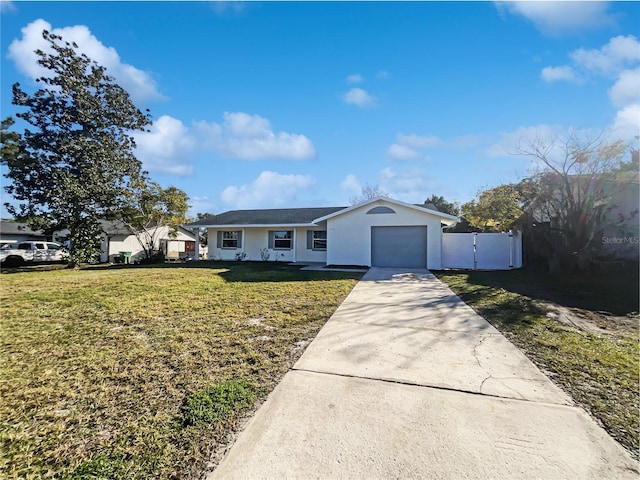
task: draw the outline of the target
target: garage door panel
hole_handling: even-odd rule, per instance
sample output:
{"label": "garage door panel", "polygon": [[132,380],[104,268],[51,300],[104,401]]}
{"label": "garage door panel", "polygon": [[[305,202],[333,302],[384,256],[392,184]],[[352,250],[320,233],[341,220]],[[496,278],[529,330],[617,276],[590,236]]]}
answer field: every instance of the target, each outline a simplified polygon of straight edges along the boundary
{"label": "garage door panel", "polygon": [[421,268],[426,268],[427,250],[427,226],[413,226],[391,227],[372,227],[371,234],[371,266],[384,267]]}

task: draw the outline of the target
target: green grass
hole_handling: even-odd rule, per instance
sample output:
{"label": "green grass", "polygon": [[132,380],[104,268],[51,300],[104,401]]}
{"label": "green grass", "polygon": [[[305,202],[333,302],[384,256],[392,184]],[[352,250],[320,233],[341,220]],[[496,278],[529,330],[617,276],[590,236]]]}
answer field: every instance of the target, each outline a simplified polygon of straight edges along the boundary
{"label": "green grass", "polygon": [[596,270],[590,274],[572,275],[554,275],[539,271],[527,269],[507,271],[481,272],[470,272],[470,278],[475,284],[501,288],[533,298],[552,301],[565,306],[595,311],[603,311],[618,315],[627,315],[639,312],[638,286],[639,282],[639,270],[637,261],[624,264],[613,264]]}
{"label": "green grass", "polygon": [[355,284],[361,273],[305,272],[280,264],[218,263],[198,262],[182,265],[33,272],[1,275],[0,301],[0,478],[198,478],[215,447],[226,444],[233,430],[259,399],[264,399]]}
{"label": "green grass", "polygon": [[[579,297],[569,286],[578,283],[589,283],[584,279],[566,279],[562,282],[542,283],[540,274],[523,271],[508,272],[476,272],[464,273],[438,272],[436,276],[446,283],[467,303],[503,333],[520,348],[579,404],[599,420],[605,429],[637,458],[640,445],[639,397],[640,387],[640,345],[637,337],[619,336],[602,336],[564,327],[546,316],[544,311],[533,303],[533,297],[559,300]],[[611,301],[604,293],[588,300],[594,310],[611,310]],[[610,289],[604,284],[608,281],[607,275],[591,279],[589,286],[595,292],[599,281],[603,290]],[[625,299],[626,305],[632,305],[637,299],[637,282],[632,296],[635,300]],[[520,293],[524,285],[532,296],[525,296]],[[620,310],[637,311],[637,303],[635,310],[626,306]],[[616,292],[616,298],[620,298],[621,292]],[[625,291],[630,293],[631,289],[625,287]],[[604,299],[600,304],[596,298]]]}

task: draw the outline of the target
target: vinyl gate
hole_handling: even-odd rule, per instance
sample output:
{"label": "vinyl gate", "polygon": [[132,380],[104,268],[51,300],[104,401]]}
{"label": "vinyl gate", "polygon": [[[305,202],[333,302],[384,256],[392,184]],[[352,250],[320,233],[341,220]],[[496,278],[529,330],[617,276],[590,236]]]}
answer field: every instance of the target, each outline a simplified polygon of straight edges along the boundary
{"label": "vinyl gate", "polygon": [[442,267],[457,269],[507,270],[522,267],[522,234],[518,231],[506,233],[444,233],[442,237]]}

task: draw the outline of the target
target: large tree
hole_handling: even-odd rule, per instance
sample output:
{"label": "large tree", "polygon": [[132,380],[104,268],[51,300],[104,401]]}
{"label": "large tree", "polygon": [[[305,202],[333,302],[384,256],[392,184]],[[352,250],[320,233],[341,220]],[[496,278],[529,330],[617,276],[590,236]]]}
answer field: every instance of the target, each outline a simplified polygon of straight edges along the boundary
{"label": "large tree", "polygon": [[147,258],[153,257],[160,246],[160,240],[167,230],[170,237],[176,237],[179,226],[187,222],[186,213],[189,207],[187,194],[179,188],[172,186],[163,189],[158,183],[149,181],[140,181],[135,184],[133,190],[125,199],[126,204],[121,209],[121,219],[136,237]]}
{"label": "large tree", "polygon": [[520,198],[519,191],[516,185],[510,184],[502,185],[479,192],[475,199],[462,205],[461,209],[464,217],[472,227],[484,232],[504,232],[512,229],[516,222],[521,216],[523,212],[520,207]]}
{"label": "large tree", "polygon": [[30,94],[17,83],[13,85],[13,104],[27,109],[15,115],[29,125],[15,142],[19,151],[15,154],[2,156],[2,162],[7,165],[9,184],[5,188],[20,205],[5,204],[11,214],[26,221],[34,228],[68,232],[71,262],[75,263],[93,260],[99,254],[101,230],[99,218],[116,218],[120,200],[141,176],[141,164],[133,154],[135,144],[131,132],[141,130],[151,123],[149,113],[143,113],[133,104],[127,92],[106,73],[105,68],[78,51],[78,46],[64,41],[60,36],[44,31],[43,36],[48,43],[48,51],[37,50],[38,64],[48,72],[37,80],[41,87]]}
{"label": "large tree", "polygon": [[456,216],[460,216],[460,205],[456,202],[449,202],[442,196],[433,194],[424,201],[424,205],[432,205],[437,208],[440,212]]}
{"label": "large tree", "polygon": [[602,236],[607,229],[617,227],[630,220],[613,214],[616,196],[628,187],[630,182],[637,181],[633,161],[630,165],[624,162],[630,152],[629,146],[622,140],[611,139],[611,132],[605,131],[595,135],[587,131],[573,131],[566,138],[540,139],[523,139],[516,153],[532,158],[539,171],[529,180],[521,183],[521,194],[522,208],[529,216],[532,222],[546,222],[549,228],[531,230],[548,249],[549,268],[553,271],[588,270],[602,250]]}

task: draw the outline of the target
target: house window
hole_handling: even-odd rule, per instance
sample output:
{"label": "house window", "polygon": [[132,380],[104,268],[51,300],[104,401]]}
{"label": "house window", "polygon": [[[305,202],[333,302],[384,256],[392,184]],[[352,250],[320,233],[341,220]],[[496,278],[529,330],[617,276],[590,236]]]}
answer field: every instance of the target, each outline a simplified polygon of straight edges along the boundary
{"label": "house window", "polygon": [[312,250],[326,250],[327,246],[327,231],[313,231],[312,246]]}
{"label": "house window", "polygon": [[394,210],[388,207],[384,206],[377,206],[367,211],[367,214],[392,214],[396,213]]}
{"label": "house window", "polygon": [[273,231],[273,249],[292,249],[292,239],[293,233],[290,229],[289,231]]}
{"label": "house window", "polygon": [[239,231],[222,231],[222,248],[237,249],[238,247]]}

